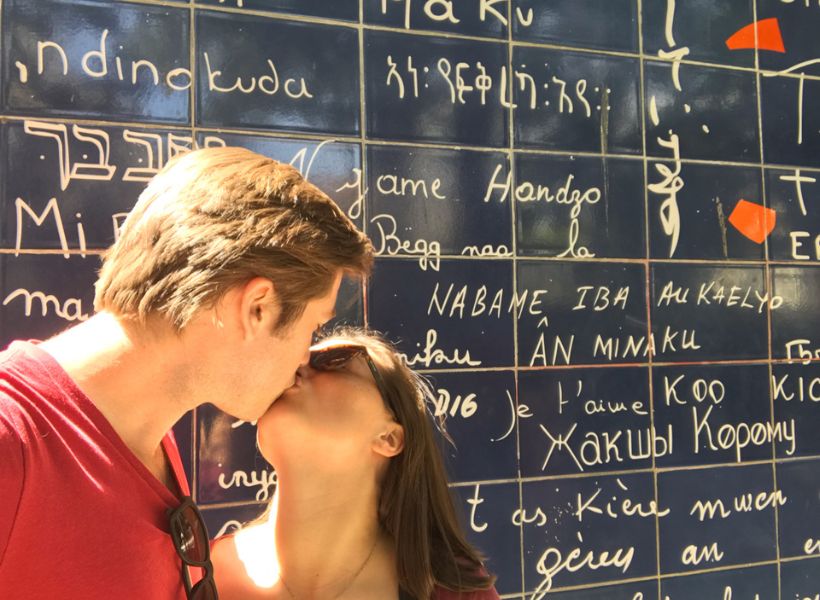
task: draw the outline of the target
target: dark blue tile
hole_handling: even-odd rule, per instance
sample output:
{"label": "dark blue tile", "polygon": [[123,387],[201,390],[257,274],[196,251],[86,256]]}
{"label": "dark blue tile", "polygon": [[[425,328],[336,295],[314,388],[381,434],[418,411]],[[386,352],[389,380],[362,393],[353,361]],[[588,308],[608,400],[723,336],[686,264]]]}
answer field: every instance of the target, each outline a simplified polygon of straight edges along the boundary
{"label": "dark blue tile", "polygon": [[514,52],[512,84],[516,106],[515,119],[515,143],[517,147],[540,148],[582,152],[640,154],[642,149],[640,117],[639,64],[637,59],[526,47],[516,47]]}
{"label": "dark blue tile", "polygon": [[776,212],[776,226],[768,239],[769,255],[772,260],[820,261],[820,209],[814,200],[817,192],[815,188],[820,172],[797,169],[782,170],[778,169],[766,169],[766,194],[769,207]]}
{"label": "dark blue tile", "polygon": [[522,513],[518,518],[524,521],[525,590],[544,592],[554,588],[638,578],[657,574],[655,508],[652,474],[633,474],[617,476],[602,476],[550,481],[527,482],[522,485]]}
{"label": "dark blue tile", "polygon": [[659,521],[660,564],[662,573],[677,573],[719,566],[728,566],[773,560],[777,557],[775,529],[775,505],[782,503],[782,497],[774,492],[773,471],[770,464],[659,473],[658,478],[658,496],[659,506],[669,511]]}
{"label": "dark blue tile", "polygon": [[196,421],[197,433],[197,478],[196,493],[197,502],[203,505],[230,502],[263,502],[271,499],[276,489],[276,473],[256,449],[256,425],[240,421],[210,405],[203,405],[197,409]]}
{"label": "dark blue tile", "polygon": [[498,576],[496,587],[500,594],[520,593],[522,589],[521,575],[520,528],[510,517],[518,512],[520,507],[518,484],[514,483],[504,484],[484,484],[454,487],[452,491],[457,504],[456,508],[469,542],[476,545],[487,558],[486,566],[489,571]]}
{"label": "dark blue tile", "polygon": [[774,422],[784,422],[794,429],[794,436],[792,440],[776,440],[775,450],[778,458],[787,458],[803,456],[820,456],[820,411],[820,364],[815,362],[809,365],[793,364],[789,365],[779,364],[772,365],[772,393],[774,404]]}
{"label": "dark blue tile", "polygon": [[776,463],[776,474],[778,487],[789,501],[779,508],[778,517],[780,556],[786,557],[820,556],[820,536],[817,529],[817,516],[820,512],[820,482],[817,475],[820,470],[820,459]]}
{"label": "dark blue tile", "polygon": [[517,418],[517,408],[515,404],[515,384],[513,372],[442,373],[429,377],[434,389],[435,405],[429,408],[436,419],[444,419],[444,430],[454,443],[449,443],[440,436],[451,483],[495,479],[513,479],[517,476],[516,443],[515,425]]}
{"label": "dark blue tile", "polygon": [[650,346],[647,338],[645,274],[643,265],[606,263],[562,262],[527,262],[518,262],[518,280],[519,296],[523,297],[526,291],[528,302],[537,300],[537,304],[520,312],[518,337],[520,366],[556,366],[586,364],[646,362]]}
{"label": "dark blue tile", "polygon": [[657,582],[653,580],[638,583],[624,584],[587,588],[564,592],[551,592],[548,597],[552,600],[654,600],[658,599],[657,590]]}
{"label": "dark blue tile", "polygon": [[[646,256],[644,205],[643,165],[641,161],[603,158],[552,156],[518,154],[515,158],[515,186],[509,185],[510,197],[515,203],[517,214],[517,247],[519,255],[534,256],[620,258],[642,258]],[[499,176],[493,181],[493,185],[502,185],[505,181]]]}
{"label": "dark blue tile", "polygon": [[0,347],[5,347],[12,339],[45,339],[93,315],[94,284],[100,264],[99,257],[90,255],[84,258],[76,254],[66,259],[61,255],[22,255],[2,254],[0,261]]}
{"label": "dark blue tile", "polygon": [[[662,56],[661,52],[669,52],[683,48],[687,49],[686,60],[750,67],[754,67],[754,49],[732,51],[726,45],[726,40],[734,33],[754,20],[753,0],[735,0],[731,2],[714,2],[710,0],[689,0],[685,2],[671,3],[659,0],[642,3],[643,19],[644,52],[648,55]],[[668,8],[671,4],[673,8],[671,26],[671,38],[667,37],[666,23],[669,15]]]}
{"label": "dark blue tile", "polygon": [[494,187],[495,180],[505,181],[509,171],[507,156],[498,153],[383,146],[368,146],[367,153],[368,224],[367,229],[378,254],[418,254],[432,259],[441,254],[476,256],[512,256],[511,202],[501,189]]}
{"label": "dark blue tile", "polygon": [[553,0],[546,2],[535,0],[515,0],[513,4],[513,35],[516,40],[551,43],[566,46],[638,53],[638,24],[636,0]]}
{"label": "dark blue tile", "polygon": [[512,292],[512,266],[508,262],[460,259],[442,260],[438,269],[421,270],[416,260],[378,259],[368,290],[368,324],[397,342],[409,365],[417,369],[438,368],[510,367],[514,363],[513,340],[513,316],[517,307]]}
{"label": "dark blue tile", "polygon": [[[794,65],[808,61],[817,61],[817,39],[815,34],[820,26],[820,11],[816,2],[809,0],[757,0],[757,16],[758,20],[776,19],[785,52],[760,50],[760,69],[779,71],[788,69]],[[807,65],[806,73],[818,75],[817,66]]]}
{"label": "dark blue tile", "polygon": [[[206,125],[357,135],[360,129],[358,35],[353,28],[283,21],[263,17],[209,12],[199,12],[196,21],[198,67],[197,124]],[[275,51],[267,40],[276,40]]]}
{"label": "dark blue tile", "polygon": [[231,8],[241,8],[246,10],[265,11],[271,11],[317,17],[358,21],[359,12],[357,0],[335,0],[331,1],[323,0],[195,0],[196,4],[215,6],[223,6]]}
{"label": "dark blue tile", "polygon": [[335,308],[336,316],[324,326],[326,330],[331,330],[337,326],[358,326],[360,327],[364,325],[364,311],[363,288],[362,282],[351,278],[344,278],[340,287]]}
{"label": "dark blue tile", "polygon": [[794,361],[803,361],[820,358],[820,301],[820,268],[807,266],[795,267],[773,266],[771,270],[773,293],[782,297],[782,305],[776,310],[772,310],[772,356],[776,358],[787,358]]}
{"label": "dark blue tile", "polygon": [[532,371],[519,373],[519,405],[524,416],[519,418],[521,471],[523,477],[652,468],[652,445],[659,453],[670,451],[669,442],[671,435],[665,428],[653,436],[650,424],[650,400],[647,368],[632,368]]}
{"label": "dark blue tile", "polygon": [[801,83],[800,77],[784,76],[768,76],[764,73],[761,77],[760,84],[764,155],[765,163],[820,167],[820,114],[812,108],[820,98],[820,81],[808,79]]}
{"label": "dark blue tile", "polygon": [[783,562],[780,566],[781,588],[781,597],[785,600],[815,600],[820,594],[820,558]]}
{"label": "dark blue tile", "polygon": [[716,267],[691,265],[657,264],[651,267],[652,289],[652,327],[655,340],[655,353],[659,361],[753,359],[767,358],[767,307],[778,302],[769,298],[763,266],[746,266]]}
{"label": "dark blue tile", "polygon": [[448,142],[497,147],[508,147],[507,110],[504,105],[509,99],[501,78],[507,75],[507,46],[498,43],[427,37],[378,31],[366,31],[364,36],[366,117],[368,137],[415,141]]}
{"label": "dark blue tile", "polygon": [[200,133],[197,140],[201,146],[216,145],[241,146],[284,163],[294,165],[306,179],[318,187],[332,198],[361,229],[362,226],[363,185],[361,170],[361,152],[358,144],[335,141],[331,139],[322,141],[280,138],[223,133]]}
{"label": "dark blue tile", "polygon": [[[682,186],[673,196],[665,185],[648,192],[650,251],[651,258],[726,260],[734,259],[761,260],[765,257],[765,245],[757,243],[742,235],[728,220],[739,200],[763,205],[760,168],[706,165],[686,163],[681,165],[679,176]],[[666,177],[667,162],[648,164],[648,180],[651,185],[662,184]]]}
{"label": "dark blue tile", "polygon": [[[645,99],[648,117],[646,121],[647,155],[658,157],[672,157],[673,151],[668,147],[671,130],[677,138],[680,156],[684,158],[727,161],[756,162],[760,161],[760,153],[755,75],[749,72],[684,64],[680,66],[681,91],[676,90],[673,80],[673,69],[669,63],[645,62]],[[653,101],[657,107],[658,125],[654,124],[651,118]]]}
{"label": "dark blue tile", "polygon": [[663,467],[740,462],[771,459],[773,437],[785,442],[794,429],[784,422],[780,435],[768,434],[770,420],[769,373],[766,365],[721,366],[715,365],[699,365],[695,367],[656,367],[653,371],[654,424],[661,432],[671,428],[675,434],[675,451],[656,459],[656,466]]}
{"label": "dark blue tile", "polygon": [[4,124],[0,133],[5,172],[14,175],[3,178],[2,207],[0,211],[0,243],[4,248],[81,250],[107,248],[116,238],[119,227],[149,180],[169,158],[192,148],[192,138],[183,131],[110,127],[79,126],[75,124],[35,121],[15,121]]}
{"label": "dark blue tile", "polygon": [[212,540],[227,534],[233,533],[262,516],[267,508],[267,503],[250,503],[221,508],[215,508],[203,507],[201,512],[205,521],[209,536]]}
{"label": "dark blue tile", "polygon": [[12,114],[60,116],[189,124],[189,91],[192,84],[189,44],[189,13],[188,9],[114,2],[103,3],[84,1],[50,0],[11,0],[3,4],[3,107]]}
{"label": "dark blue tile", "polygon": [[716,598],[731,599],[778,600],[777,571],[776,565],[765,566],[666,578],[661,580],[661,597],[665,600],[682,600]]}
{"label": "dark blue tile", "polygon": [[444,2],[425,2],[409,0],[371,0],[363,3],[365,23],[412,30],[427,30],[506,39],[508,21],[506,3],[496,4],[492,1],[479,3],[474,0],[448,0]]}

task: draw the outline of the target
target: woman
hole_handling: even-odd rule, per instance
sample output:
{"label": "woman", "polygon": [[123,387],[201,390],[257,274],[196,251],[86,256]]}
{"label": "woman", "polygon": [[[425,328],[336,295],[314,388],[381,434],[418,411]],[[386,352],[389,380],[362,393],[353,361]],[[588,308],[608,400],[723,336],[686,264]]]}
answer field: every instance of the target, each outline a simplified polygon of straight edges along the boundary
{"label": "woman", "polygon": [[401,363],[394,349],[382,339],[358,330],[345,330],[312,347],[310,365],[300,368],[295,385],[284,392],[258,422],[258,443],[263,456],[273,464],[278,474],[277,492],[268,513],[259,522],[215,543],[213,554],[220,600],[284,599],[289,600],[421,600],[436,599],[489,600],[499,598],[476,550],[467,543],[458,524],[426,406],[430,393],[425,381]]}

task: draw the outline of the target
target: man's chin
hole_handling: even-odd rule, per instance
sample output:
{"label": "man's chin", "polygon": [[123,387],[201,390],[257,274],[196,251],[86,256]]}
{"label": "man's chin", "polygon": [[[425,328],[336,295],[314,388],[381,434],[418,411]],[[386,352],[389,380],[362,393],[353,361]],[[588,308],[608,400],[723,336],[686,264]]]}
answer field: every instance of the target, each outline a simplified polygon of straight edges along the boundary
{"label": "man's chin", "polygon": [[[264,410],[263,415],[267,413],[273,406],[283,398],[287,396],[292,388],[293,387],[288,387],[283,391],[276,396]],[[260,417],[261,419],[261,414]]]}
{"label": "man's chin", "polygon": [[[264,409],[263,414],[264,414],[279,401],[283,398],[291,395],[300,389],[301,382],[299,377],[294,377],[291,381],[290,385],[279,391],[269,405]],[[259,418],[261,418],[261,414]]]}

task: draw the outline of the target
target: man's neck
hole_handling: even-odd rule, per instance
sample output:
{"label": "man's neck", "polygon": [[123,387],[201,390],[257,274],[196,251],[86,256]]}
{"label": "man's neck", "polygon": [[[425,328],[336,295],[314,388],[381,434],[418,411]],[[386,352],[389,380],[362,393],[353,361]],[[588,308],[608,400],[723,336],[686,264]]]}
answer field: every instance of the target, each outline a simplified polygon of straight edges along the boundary
{"label": "man's neck", "polygon": [[186,393],[186,381],[190,379],[189,367],[185,363],[185,354],[172,346],[182,344],[176,336],[158,335],[139,339],[114,317],[106,313],[99,313],[88,320],[44,342],[40,347],[53,357],[101,412],[124,442],[145,465],[163,482],[168,482],[167,465],[160,445],[163,438],[173,425],[196,401],[192,394]]}

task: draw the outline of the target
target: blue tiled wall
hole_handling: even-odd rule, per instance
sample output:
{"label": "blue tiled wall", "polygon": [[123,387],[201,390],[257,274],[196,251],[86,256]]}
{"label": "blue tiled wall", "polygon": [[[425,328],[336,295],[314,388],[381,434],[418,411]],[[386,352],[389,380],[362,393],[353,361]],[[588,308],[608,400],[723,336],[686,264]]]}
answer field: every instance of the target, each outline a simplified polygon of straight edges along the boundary
{"label": "blue tiled wall", "polygon": [[[0,340],[43,338],[92,314],[92,285],[99,260],[145,183],[170,157],[194,147],[237,144],[293,164],[334,198],[373,239],[380,256],[367,286],[344,285],[337,310],[342,320],[371,325],[395,339],[410,364],[431,376],[458,447],[445,449],[455,497],[471,539],[486,553],[506,598],[621,599],[817,598],[820,592],[820,116],[820,3],[782,0],[199,0],[193,1],[5,0],[2,4],[2,65],[0,131]],[[193,488],[214,536],[259,515],[275,490],[276,474],[255,449],[255,429],[207,406],[185,416],[175,428]],[[726,39],[757,20],[768,23],[760,48],[730,49]],[[742,200],[752,205],[757,218],[737,220]],[[768,47],[773,22],[786,51]]]}

